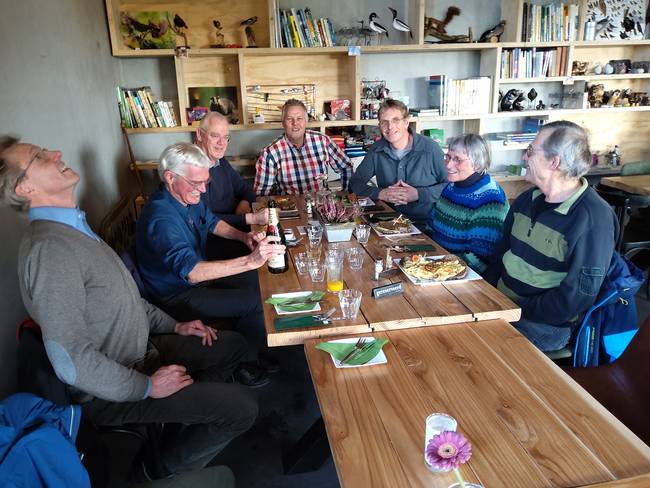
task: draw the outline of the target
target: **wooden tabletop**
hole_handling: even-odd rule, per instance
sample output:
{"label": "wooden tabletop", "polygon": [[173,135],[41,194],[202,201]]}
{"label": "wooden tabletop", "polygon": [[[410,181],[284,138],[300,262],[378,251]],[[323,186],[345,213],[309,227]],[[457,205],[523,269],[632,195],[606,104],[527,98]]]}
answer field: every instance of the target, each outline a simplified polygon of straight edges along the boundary
{"label": "wooden tabletop", "polygon": [[650,174],[645,174],[643,175],[624,176],[606,177],[601,179],[601,184],[611,187],[622,190],[629,193],[640,195],[650,196]]}
{"label": "wooden tabletop", "polygon": [[433,412],[445,412],[458,420],[458,429],[472,444],[473,456],[460,468],[465,480],[491,487],[517,487],[586,486],[631,478],[629,485],[622,482],[612,486],[643,486],[650,471],[650,449],[575,382],[504,320],[493,320],[450,325],[373,333],[390,341],[383,347],[388,363],[356,368],[336,369],[329,355],[314,348],[319,340],[307,340],[304,346],[340,482],[343,487],[447,487],[456,480],[452,473],[433,473],[424,465],[425,418]]}
{"label": "wooden tabletop", "polygon": [[[275,329],[273,322],[277,315],[273,306],[263,303],[268,346],[280,346],[303,343],[306,339],[345,334],[355,334],[377,330],[389,330],[499,318],[513,322],[520,318],[520,308],[504,295],[483,280],[425,286],[413,285],[399,270],[392,276],[373,281],[374,259],[384,258],[387,239],[378,237],[373,230],[369,242],[364,245],[359,244],[354,236],[351,241],[338,243],[342,249],[358,246],[364,247],[366,254],[362,270],[352,271],[346,262],[343,266],[343,280],[346,288],[359,289],[362,293],[362,301],[359,315],[356,320],[336,320],[325,326],[292,329],[280,331]],[[305,290],[325,290],[326,283],[313,283],[308,275],[299,275],[295,270],[294,257],[297,253],[306,251],[307,236],[302,236],[299,246],[289,249],[291,261],[288,272],[280,274],[270,274],[266,266],[261,267],[258,274],[263,302],[273,294]],[[374,287],[402,281],[405,291],[403,295],[375,299],[370,295]],[[298,226],[307,224],[307,220],[302,211],[302,198],[297,205],[301,211],[301,218],[280,221],[284,229],[293,229],[295,235],[299,237]],[[445,254],[447,252],[425,235],[421,235],[403,238],[406,243],[433,244],[437,250],[428,255]],[[321,309],[337,308],[336,317],[341,315],[337,296],[329,293]],[[392,253],[393,257],[404,257],[405,253]],[[323,237],[324,253],[328,244]]]}

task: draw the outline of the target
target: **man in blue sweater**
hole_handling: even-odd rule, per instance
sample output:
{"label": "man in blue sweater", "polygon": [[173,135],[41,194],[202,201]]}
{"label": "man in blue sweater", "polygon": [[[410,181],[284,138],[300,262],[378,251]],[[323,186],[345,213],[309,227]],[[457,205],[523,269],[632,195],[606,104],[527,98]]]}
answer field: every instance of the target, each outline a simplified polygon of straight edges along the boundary
{"label": "man in blue sweater", "polygon": [[521,306],[523,319],[513,325],[536,346],[543,351],[557,350],[567,345],[582,315],[594,302],[608,269],[616,241],[617,224],[615,215],[607,203],[599,197],[582,176],[590,169],[591,157],[587,134],[581,127],[569,121],[556,121],[543,126],[535,140],[527,149],[524,158],[527,167],[526,180],[537,186],[521,194],[512,205],[504,225],[504,237],[493,262],[484,277]]}
{"label": "man in blue sweater", "polygon": [[[256,213],[252,211],[252,204],[256,199],[256,194],[240,175],[230,164],[225,155],[230,139],[228,118],[217,112],[210,112],[202,119],[201,124],[196,134],[196,142],[213,164],[209,171],[210,179],[206,191],[202,196],[202,200],[210,210],[222,220],[240,230],[250,230],[249,226],[253,224],[264,225],[268,223],[268,209],[264,208]],[[228,259],[246,255],[249,251],[248,247],[237,241],[224,239],[214,235],[210,235],[207,242],[206,253],[208,259]]]}

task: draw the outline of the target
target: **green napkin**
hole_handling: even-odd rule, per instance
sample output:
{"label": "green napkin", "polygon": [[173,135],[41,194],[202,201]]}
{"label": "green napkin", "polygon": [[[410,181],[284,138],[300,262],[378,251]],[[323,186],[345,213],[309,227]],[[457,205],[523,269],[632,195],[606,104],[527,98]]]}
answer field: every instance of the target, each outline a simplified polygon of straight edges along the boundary
{"label": "green napkin", "polygon": [[313,309],[315,304],[324,298],[326,292],[317,291],[301,297],[282,297],[268,298],[265,303],[277,306],[282,311],[292,312],[305,311]]}
{"label": "green napkin", "polygon": [[[368,362],[377,356],[383,347],[388,341],[387,339],[374,339],[369,347],[361,353],[356,355],[349,361],[345,364],[354,365],[361,365]],[[336,359],[340,361],[342,359],[354,349],[356,342],[357,341],[349,343],[331,342],[322,342],[316,345],[316,348],[329,353]]]}
{"label": "green napkin", "polygon": [[436,247],[430,244],[423,244],[421,245],[405,245],[404,248],[405,252],[414,252],[431,251],[435,251]]}
{"label": "green napkin", "polygon": [[292,317],[278,317],[274,319],[274,326],[276,330],[282,330],[296,328],[307,327],[315,325],[323,325],[323,322],[321,320],[317,320],[313,315],[304,315],[306,316]]}

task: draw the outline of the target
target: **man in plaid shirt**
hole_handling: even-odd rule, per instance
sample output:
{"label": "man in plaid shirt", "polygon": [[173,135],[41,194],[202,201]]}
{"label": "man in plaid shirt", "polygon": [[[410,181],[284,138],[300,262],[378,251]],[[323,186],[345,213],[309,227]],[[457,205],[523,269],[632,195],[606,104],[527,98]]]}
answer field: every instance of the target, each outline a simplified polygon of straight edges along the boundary
{"label": "man in plaid shirt", "polygon": [[292,99],[287,101],[283,107],[283,124],[285,134],[263,149],[257,163],[254,189],[258,195],[281,194],[300,194],[321,189],[324,181],[318,177],[327,174],[327,165],[331,166],[341,177],[342,190],[346,190],[353,168],[348,157],[327,135],[311,130],[306,130],[307,112],[305,105],[299,100]]}

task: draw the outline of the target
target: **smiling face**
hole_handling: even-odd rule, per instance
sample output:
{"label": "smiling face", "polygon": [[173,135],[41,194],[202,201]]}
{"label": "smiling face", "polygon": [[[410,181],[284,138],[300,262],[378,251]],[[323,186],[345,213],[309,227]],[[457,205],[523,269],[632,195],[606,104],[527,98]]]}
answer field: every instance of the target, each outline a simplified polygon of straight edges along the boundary
{"label": "smiling face", "polygon": [[383,137],[394,147],[398,149],[403,149],[408,145],[409,137],[408,126],[409,122],[407,117],[404,117],[402,113],[396,108],[388,108],[381,111],[379,122],[380,129]]}
{"label": "smiling face", "polygon": [[229,125],[227,121],[219,118],[214,118],[210,120],[207,129],[199,129],[197,132],[197,141],[202,150],[205,152],[212,162],[216,162],[224,157],[230,137],[229,132]]}
{"label": "smiling face", "polygon": [[201,194],[206,192],[207,186],[209,182],[209,169],[192,165],[185,165],[184,169],[185,175],[180,175],[167,170],[165,173],[165,180],[169,191],[176,200],[186,206],[198,204],[201,198]]}
{"label": "smiling face", "polygon": [[464,151],[449,150],[445,157],[445,163],[449,182],[456,182],[463,181],[473,174],[475,171],[473,163]]}
{"label": "smiling face", "polygon": [[301,106],[291,106],[286,109],[282,123],[287,139],[293,144],[297,146],[302,146],[304,142],[304,137],[306,129],[307,119],[307,113]]}
{"label": "smiling face", "polygon": [[51,151],[31,144],[19,143],[6,150],[3,155],[10,164],[14,164],[22,169],[23,175],[16,183],[16,194],[30,201],[31,206],[70,206],[70,202],[74,207],[74,190],[79,180],[79,175],[62,161],[62,151]]}
{"label": "smiling face", "polygon": [[543,148],[544,143],[551,133],[549,130],[541,130],[534,141],[529,146],[525,152],[523,158],[526,164],[526,180],[541,188],[545,187],[545,183],[553,177],[554,172],[553,170],[554,158],[548,159],[545,154]]}

